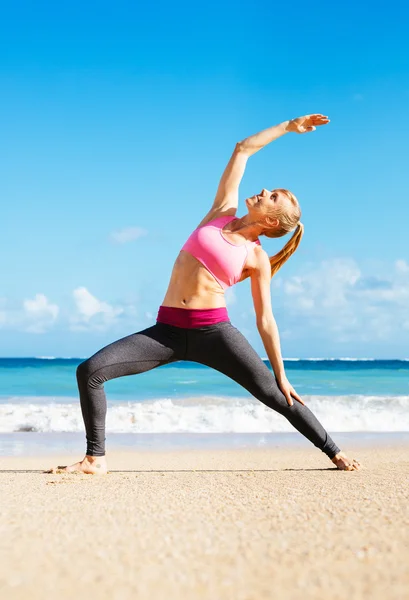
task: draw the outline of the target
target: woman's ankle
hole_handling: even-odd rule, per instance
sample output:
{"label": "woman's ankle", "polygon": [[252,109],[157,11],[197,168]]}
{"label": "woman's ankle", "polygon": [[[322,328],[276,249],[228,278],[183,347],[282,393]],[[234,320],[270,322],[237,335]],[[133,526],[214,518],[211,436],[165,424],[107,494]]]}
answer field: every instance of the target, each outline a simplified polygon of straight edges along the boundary
{"label": "woman's ankle", "polygon": [[104,460],[106,459],[106,455],[95,456],[87,454],[85,458],[88,462],[93,463],[97,461],[98,460]]}

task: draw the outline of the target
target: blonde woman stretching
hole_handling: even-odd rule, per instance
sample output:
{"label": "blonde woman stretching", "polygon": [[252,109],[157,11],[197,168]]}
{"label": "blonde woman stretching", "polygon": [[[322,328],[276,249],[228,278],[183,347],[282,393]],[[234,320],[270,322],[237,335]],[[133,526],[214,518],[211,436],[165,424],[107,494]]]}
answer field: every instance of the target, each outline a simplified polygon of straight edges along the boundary
{"label": "blonde woman stretching", "polygon": [[[53,469],[49,471],[80,471],[90,474],[105,474],[107,470],[105,451],[105,423],[107,407],[104,385],[107,380],[140,373],[180,360],[194,361],[220,371],[244,387],[253,396],[288,419],[291,424],[325,454],[340,470],[357,470],[362,465],[354,459],[349,459],[335,443],[289,382],[284,369],[277,326],[272,311],[270,291],[270,279],[298,247],[303,233],[300,207],[294,195],[286,189],[263,190],[258,194],[246,199],[247,214],[236,218],[239,186],[249,157],[274,140],[287,133],[306,133],[330,122],[326,115],[314,114],[287,121],[262,131],[237,143],[220,181],[213,205],[183,246],[175,262],[169,285],[154,325],[107,345],[77,367],[77,378],[87,441],[86,455],[83,460],[70,466]],[[230,322],[223,292],[229,287],[250,277],[257,327],[273,369],[272,373],[246,339]],[[269,258],[259,239],[260,235],[275,239],[290,232],[295,232],[281,251]]]}

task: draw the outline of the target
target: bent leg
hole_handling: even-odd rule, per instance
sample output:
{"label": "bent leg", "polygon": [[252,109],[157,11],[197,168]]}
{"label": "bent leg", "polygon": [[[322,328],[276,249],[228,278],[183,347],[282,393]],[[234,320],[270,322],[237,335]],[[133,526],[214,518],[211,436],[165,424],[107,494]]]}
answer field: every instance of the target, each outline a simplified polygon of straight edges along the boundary
{"label": "bent leg", "polygon": [[105,456],[105,426],[107,407],[106,397],[103,385],[106,381],[116,378],[145,372],[159,366],[178,360],[179,350],[182,341],[174,330],[161,324],[157,324],[142,331],[127,336],[108,345],[80,364],[77,368],[76,374],[80,397],[81,409],[85,426],[87,443],[86,454],[90,456]]}
{"label": "bent leg", "polygon": [[192,336],[195,342],[189,342],[190,353],[187,359],[199,362],[220,371],[244,387],[256,398],[266,405],[284,416],[293,426],[331,459],[341,451],[309,408],[295,400],[291,407],[280,389],[274,375],[268,368],[244,336],[229,321],[208,327],[208,331],[203,335],[204,328],[193,330],[197,334]]}

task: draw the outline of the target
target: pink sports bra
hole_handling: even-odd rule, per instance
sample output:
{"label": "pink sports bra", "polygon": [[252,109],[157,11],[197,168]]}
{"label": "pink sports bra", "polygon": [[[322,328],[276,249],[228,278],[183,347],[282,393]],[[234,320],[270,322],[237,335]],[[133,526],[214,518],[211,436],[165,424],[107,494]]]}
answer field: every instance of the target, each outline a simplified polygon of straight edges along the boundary
{"label": "pink sports bra", "polygon": [[260,244],[259,238],[255,242],[248,241],[240,245],[234,244],[225,239],[222,232],[222,228],[228,223],[238,218],[234,216],[225,216],[217,218],[194,230],[182,248],[183,250],[188,252],[203,264],[205,268],[209,271],[224,290],[238,282],[241,277],[243,268],[248,254],[248,249]]}

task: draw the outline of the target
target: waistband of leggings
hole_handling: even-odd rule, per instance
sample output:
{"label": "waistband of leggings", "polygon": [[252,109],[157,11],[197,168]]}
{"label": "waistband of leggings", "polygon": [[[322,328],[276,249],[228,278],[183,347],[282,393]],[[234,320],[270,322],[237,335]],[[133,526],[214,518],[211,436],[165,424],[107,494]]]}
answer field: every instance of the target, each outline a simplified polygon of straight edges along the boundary
{"label": "waistband of leggings", "polygon": [[174,307],[160,306],[158,312],[156,321],[158,322],[183,328],[195,328],[215,324],[220,322],[229,321],[228,311],[226,307],[203,309],[187,309]]}

